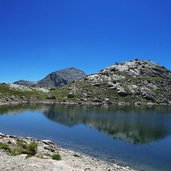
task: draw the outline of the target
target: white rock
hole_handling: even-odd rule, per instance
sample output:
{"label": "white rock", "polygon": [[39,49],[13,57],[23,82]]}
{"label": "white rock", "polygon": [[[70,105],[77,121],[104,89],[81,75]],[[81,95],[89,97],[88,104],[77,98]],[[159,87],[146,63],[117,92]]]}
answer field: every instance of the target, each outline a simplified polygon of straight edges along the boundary
{"label": "white rock", "polygon": [[50,91],[48,89],[44,88],[40,88],[36,87],[38,88],[34,88],[32,89],[36,90],[40,92],[47,93]]}
{"label": "white rock", "polygon": [[14,84],[9,84],[9,88],[11,89],[23,91],[31,91],[31,89],[25,86]]}

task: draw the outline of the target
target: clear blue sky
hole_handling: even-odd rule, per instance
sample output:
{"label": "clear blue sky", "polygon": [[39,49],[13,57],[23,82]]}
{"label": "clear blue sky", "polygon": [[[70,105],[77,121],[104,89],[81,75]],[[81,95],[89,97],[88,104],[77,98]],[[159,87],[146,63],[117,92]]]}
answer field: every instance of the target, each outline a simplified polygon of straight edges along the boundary
{"label": "clear blue sky", "polygon": [[152,60],[171,69],[171,0],[0,0],[0,82],[10,82],[21,79],[32,80],[38,80],[51,72],[64,68],[73,66],[81,69],[88,73],[96,72],[116,62],[137,58],[142,59]]}

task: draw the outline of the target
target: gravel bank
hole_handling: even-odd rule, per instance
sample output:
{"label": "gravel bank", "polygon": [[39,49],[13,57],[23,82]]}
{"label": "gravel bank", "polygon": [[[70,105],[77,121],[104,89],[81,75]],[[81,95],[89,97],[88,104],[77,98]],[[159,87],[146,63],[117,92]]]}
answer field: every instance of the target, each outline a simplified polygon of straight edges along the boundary
{"label": "gravel bank", "polygon": [[[38,144],[38,149],[36,155],[35,155],[31,157],[27,157],[27,154],[23,154],[15,156],[13,156],[9,155],[7,151],[3,149],[0,150],[0,170],[5,171],[12,171],[10,170],[17,171],[63,171],[133,171],[133,169],[126,167],[121,166],[111,163],[104,161],[88,156],[66,149],[60,147],[56,145],[52,142],[48,140],[37,140],[30,138],[26,138],[15,136],[8,135],[0,133],[0,143],[4,143],[9,145],[10,146],[15,146],[17,141],[20,140],[20,141],[28,143],[35,142]],[[55,153],[59,153],[62,158],[61,160],[57,161],[52,159],[51,155]]]}

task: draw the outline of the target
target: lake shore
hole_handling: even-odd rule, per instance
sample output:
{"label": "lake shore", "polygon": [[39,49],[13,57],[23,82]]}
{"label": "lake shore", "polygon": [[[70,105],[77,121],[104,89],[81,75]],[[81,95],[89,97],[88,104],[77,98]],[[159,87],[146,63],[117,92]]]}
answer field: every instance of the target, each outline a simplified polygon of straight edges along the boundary
{"label": "lake shore", "polygon": [[[0,170],[7,171],[7,170],[22,171],[43,171],[41,170],[48,171],[52,171],[50,170],[57,171],[134,171],[134,170],[128,167],[124,166],[120,166],[114,163],[112,163],[94,158],[90,156],[69,150],[56,145],[51,141],[49,140],[40,140],[34,139],[30,137],[25,137],[27,138],[17,136],[0,133],[0,143],[6,144],[10,147],[14,147],[16,146],[18,141],[24,143],[28,144],[34,142],[38,144],[38,148],[36,154],[30,157],[27,157],[27,154],[22,154],[13,156],[6,150],[1,147],[0,154]],[[61,160],[57,161],[51,158],[54,154],[58,154],[61,156]]]}
{"label": "lake shore", "polygon": [[9,105],[26,104],[60,104],[69,105],[67,104],[76,105],[91,105],[102,106],[100,105],[106,106],[110,106],[114,105],[119,106],[171,106],[171,103],[157,103],[151,102],[145,103],[135,102],[137,103],[125,102],[108,103],[104,102],[92,101],[73,100],[61,100],[45,99],[41,100],[37,99],[33,100],[6,100],[0,99],[0,106],[3,105]]}

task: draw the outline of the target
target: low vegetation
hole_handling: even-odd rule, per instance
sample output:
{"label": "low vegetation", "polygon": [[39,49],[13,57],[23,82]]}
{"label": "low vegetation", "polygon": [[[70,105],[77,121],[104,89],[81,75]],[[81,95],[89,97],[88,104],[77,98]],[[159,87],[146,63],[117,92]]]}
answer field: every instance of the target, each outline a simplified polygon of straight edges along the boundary
{"label": "low vegetation", "polygon": [[57,160],[58,161],[62,159],[61,155],[58,153],[47,153],[43,154],[42,152],[41,156],[38,151],[38,143],[33,141],[33,142],[28,143],[25,141],[21,139],[17,139],[15,143],[11,143],[10,141],[6,142],[0,142],[0,150],[3,150],[9,154],[9,155],[13,156],[22,155],[20,154],[24,154],[28,155],[25,157],[28,158],[34,156],[42,158],[43,155],[45,155],[54,160]]}
{"label": "low vegetation", "polygon": [[23,154],[27,154],[27,157],[30,157],[36,155],[38,147],[38,144],[35,142],[33,142],[29,143],[29,144],[24,141],[20,140],[17,140],[16,145],[14,146],[11,145],[10,147],[10,141],[8,145],[8,143],[4,143],[0,142],[0,149],[2,149],[6,151],[9,155],[15,156]]}

